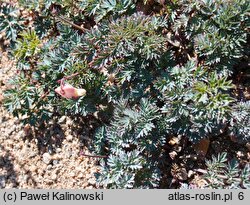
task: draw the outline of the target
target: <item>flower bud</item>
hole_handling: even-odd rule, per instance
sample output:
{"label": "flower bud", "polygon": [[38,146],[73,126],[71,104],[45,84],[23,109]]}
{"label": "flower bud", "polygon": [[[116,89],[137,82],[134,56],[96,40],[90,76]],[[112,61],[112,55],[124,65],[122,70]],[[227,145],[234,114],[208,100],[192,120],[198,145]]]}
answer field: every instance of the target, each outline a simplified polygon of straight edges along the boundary
{"label": "flower bud", "polygon": [[86,90],[84,89],[78,89],[69,84],[65,84],[65,85],[60,86],[55,89],[55,92],[62,96],[63,97],[69,99],[74,98],[72,99],[76,99],[82,96],[85,96],[86,94]]}

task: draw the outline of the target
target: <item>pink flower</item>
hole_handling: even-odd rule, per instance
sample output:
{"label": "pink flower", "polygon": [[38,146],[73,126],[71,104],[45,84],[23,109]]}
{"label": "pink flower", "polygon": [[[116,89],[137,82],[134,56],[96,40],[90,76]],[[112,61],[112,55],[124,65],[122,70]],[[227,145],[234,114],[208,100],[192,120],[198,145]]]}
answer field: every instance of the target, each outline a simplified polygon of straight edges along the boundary
{"label": "pink flower", "polygon": [[74,98],[72,99],[76,99],[82,96],[85,96],[86,94],[86,90],[84,89],[78,89],[69,84],[64,84],[66,85],[62,85],[56,88],[55,91],[57,93],[63,97],[69,99]]}

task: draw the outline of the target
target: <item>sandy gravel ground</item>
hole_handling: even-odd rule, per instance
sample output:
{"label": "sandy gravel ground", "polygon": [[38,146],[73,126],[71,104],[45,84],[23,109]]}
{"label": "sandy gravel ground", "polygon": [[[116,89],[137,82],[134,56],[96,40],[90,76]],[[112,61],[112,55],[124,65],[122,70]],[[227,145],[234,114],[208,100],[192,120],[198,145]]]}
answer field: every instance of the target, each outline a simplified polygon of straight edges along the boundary
{"label": "sandy gravel ground", "polygon": [[[88,139],[87,134],[89,127],[84,124],[74,127],[74,121],[68,117],[63,116],[57,121],[51,120],[47,128],[35,131],[27,126],[24,128],[18,119],[14,117],[4,109],[2,104],[3,98],[3,91],[8,85],[8,79],[15,74],[15,69],[13,63],[8,59],[7,54],[0,49],[0,188],[63,188],[67,189],[80,188],[95,188],[95,179],[94,174],[97,170],[98,166],[93,158],[83,157],[80,152],[87,152],[84,142]],[[85,132],[82,130],[88,130]]]}

